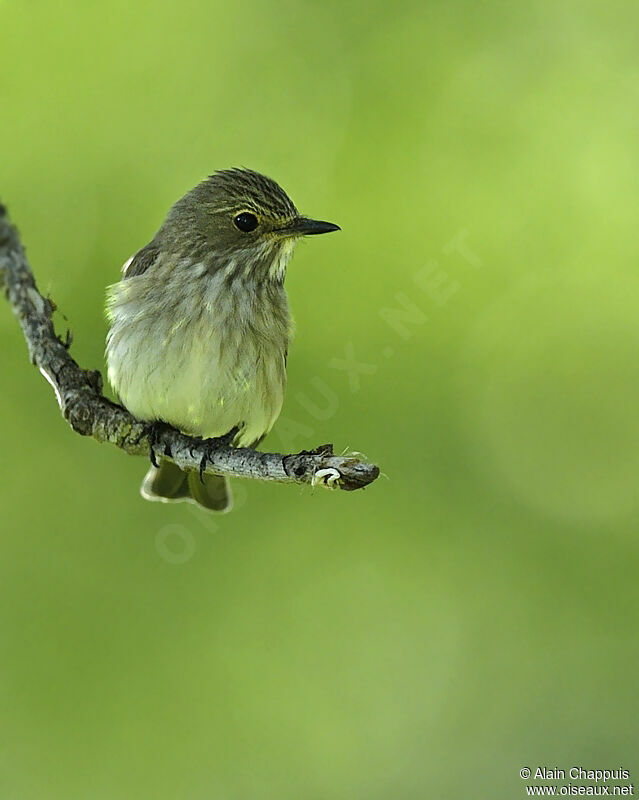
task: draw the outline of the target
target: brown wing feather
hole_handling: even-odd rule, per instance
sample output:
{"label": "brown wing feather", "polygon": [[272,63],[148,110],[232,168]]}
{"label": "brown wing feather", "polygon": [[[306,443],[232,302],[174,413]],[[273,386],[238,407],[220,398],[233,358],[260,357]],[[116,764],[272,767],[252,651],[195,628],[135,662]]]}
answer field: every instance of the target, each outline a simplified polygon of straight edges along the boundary
{"label": "brown wing feather", "polygon": [[157,259],[159,255],[159,251],[158,247],[152,244],[148,244],[134,255],[125,268],[123,272],[123,278],[129,278],[143,274]]}

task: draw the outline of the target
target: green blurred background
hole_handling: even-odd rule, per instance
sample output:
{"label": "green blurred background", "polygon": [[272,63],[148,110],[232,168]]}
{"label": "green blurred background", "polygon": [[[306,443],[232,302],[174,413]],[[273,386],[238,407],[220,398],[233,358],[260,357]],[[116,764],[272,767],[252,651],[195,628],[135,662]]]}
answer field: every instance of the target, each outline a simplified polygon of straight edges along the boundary
{"label": "green blurred background", "polygon": [[353,494],[235,481],[237,510],[222,518],[143,502],[137,493],[145,462],[73,434],[58,413],[51,391],[28,361],[21,333],[8,307],[1,308],[2,530],[0,560],[1,703],[0,796],[5,800],[149,798],[303,800],[524,797],[521,766],[637,767],[637,682],[639,402],[638,152],[639,6],[612,2],[307,2],[52,2],[0,0],[1,64],[0,193],[22,233],[40,288],[54,297],[75,336],[71,354],[85,367],[103,368],[105,290],[129,255],[149,240],[172,202],[213,169],[244,164],[278,179],[304,212],[339,222],[344,232],[299,246],[286,281],[299,330],[289,358],[289,387],[283,418],[263,447],[301,449],[328,441],[367,453],[386,473],[366,491]]}

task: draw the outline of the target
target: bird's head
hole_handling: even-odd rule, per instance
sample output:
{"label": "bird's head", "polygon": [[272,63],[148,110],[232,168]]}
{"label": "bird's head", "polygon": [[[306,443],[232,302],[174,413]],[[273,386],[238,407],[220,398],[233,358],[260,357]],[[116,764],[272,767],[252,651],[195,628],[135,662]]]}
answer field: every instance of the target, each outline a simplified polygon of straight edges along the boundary
{"label": "bird's head", "polygon": [[230,169],[216,172],[189,192],[173,206],[156,237],[156,241],[164,250],[205,263],[211,273],[223,269],[230,277],[282,280],[294,244],[300,237],[340,230],[336,224],[311,219],[300,215],[292,201],[275,181],[259,173],[245,169]]}

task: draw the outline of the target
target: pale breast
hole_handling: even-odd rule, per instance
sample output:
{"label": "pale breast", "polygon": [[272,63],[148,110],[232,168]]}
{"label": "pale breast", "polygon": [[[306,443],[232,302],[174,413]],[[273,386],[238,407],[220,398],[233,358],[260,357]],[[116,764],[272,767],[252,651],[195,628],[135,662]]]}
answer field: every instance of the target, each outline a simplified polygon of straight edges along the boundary
{"label": "pale breast", "polygon": [[186,292],[184,280],[176,280],[179,271],[174,268],[164,283],[144,275],[123,280],[113,288],[110,309],[112,325],[107,342],[108,378],[124,404],[136,417],[147,420],[163,420],[188,433],[209,438],[222,435],[238,425],[243,426],[236,444],[251,445],[271,429],[282,407],[286,379],[285,364],[290,325],[287,300],[282,286],[248,286],[238,282],[229,286],[222,274],[210,275],[203,269],[194,281],[194,268],[192,264]]}

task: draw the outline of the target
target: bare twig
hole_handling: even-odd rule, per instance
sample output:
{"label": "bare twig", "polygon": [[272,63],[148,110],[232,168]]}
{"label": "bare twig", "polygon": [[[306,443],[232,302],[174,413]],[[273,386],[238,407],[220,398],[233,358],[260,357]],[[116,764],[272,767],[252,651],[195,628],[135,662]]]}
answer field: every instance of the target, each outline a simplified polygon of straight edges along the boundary
{"label": "bare twig", "polygon": [[[39,293],[16,228],[10,222],[5,208],[0,203],[0,282],[4,287],[7,298],[22,327],[31,359],[54,389],[59,406],[65,418],[76,432],[93,437],[99,442],[110,442],[130,454],[149,454],[151,432],[149,424],[135,418],[127,410],[103,397],[101,372],[81,369],[69,353],[69,337],[64,341],[55,333],[52,317],[55,307],[54,302]],[[153,433],[154,450],[184,468],[200,469],[204,456],[209,457],[204,472],[274,481],[338,486],[342,489],[353,490],[366,486],[378,477],[379,468],[353,455],[334,455],[332,445],[328,444],[311,451],[288,455],[258,452],[252,449],[234,448],[217,443],[212,447],[205,441],[185,435],[167,426]]]}

